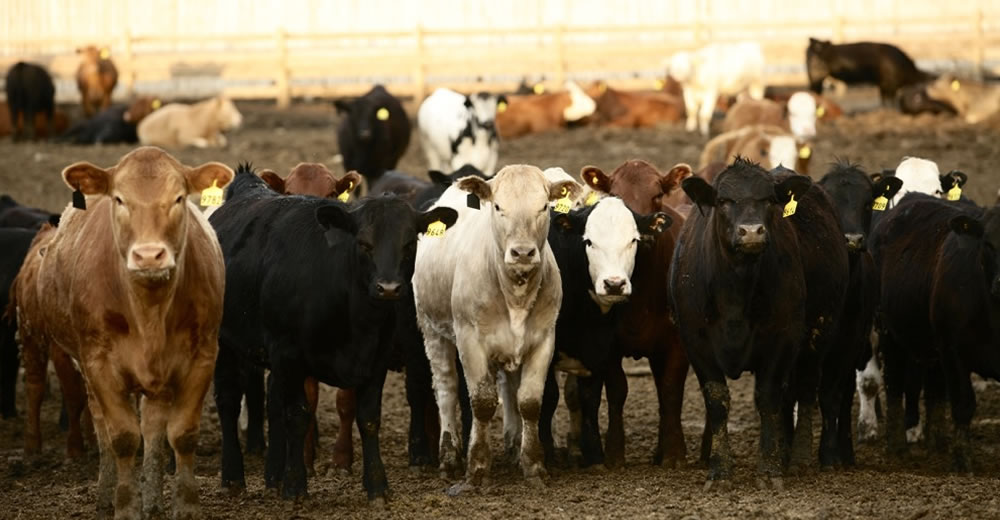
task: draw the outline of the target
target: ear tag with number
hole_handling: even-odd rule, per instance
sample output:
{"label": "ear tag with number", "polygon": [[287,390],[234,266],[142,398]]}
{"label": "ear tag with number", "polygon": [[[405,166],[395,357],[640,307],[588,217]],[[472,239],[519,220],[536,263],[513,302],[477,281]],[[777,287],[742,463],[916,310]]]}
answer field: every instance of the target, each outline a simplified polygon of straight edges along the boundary
{"label": "ear tag with number", "polygon": [[353,188],[353,181],[349,181],[348,189],[338,195],[337,198],[340,201],[345,203],[350,200],[350,193]]}
{"label": "ear tag with number", "polygon": [[789,202],[784,206],[783,214],[783,218],[786,218],[795,214],[797,207],[797,202],[795,199],[793,194],[789,191],[790,198]]}
{"label": "ear tag with number", "polygon": [[429,237],[439,237],[443,236],[447,227],[442,221],[438,220],[428,224],[427,229],[425,235]]}
{"label": "ear tag with number", "polygon": [[585,206],[593,206],[599,201],[599,197],[596,191],[591,191],[585,201]]}
{"label": "ear tag with number", "polygon": [[888,200],[883,194],[873,201],[872,210],[877,211],[884,211],[887,206]]}
{"label": "ear tag with number", "polygon": [[567,188],[563,186],[561,193],[562,197],[556,201],[556,204],[554,208],[556,212],[565,214],[569,212],[572,206],[572,202],[569,198],[569,192]]}
{"label": "ear tag with number", "polygon": [[74,208],[82,210],[86,210],[86,202],[84,194],[78,189],[73,192],[72,197],[72,204]]}
{"label": "ear tag with number", "polygon": [[803,159],[807,159],[810,158],[811,154],[811,148],[807,145],[803,145],[799,150],[799,158]]}
{"label": "ear tag with number", "polygon": [[962,193],[962,190],[958,183],[956,182],[951,189],[948,190],[947,195],[947,201],[959,201]]}
{"label": "ear tag with number", "polygon": [[223,205],[223,190],[217,186],[217,180],[213,180],[212,186],[202,190],[200,203],[203,207]]}
{"label": "ear tag with number", "polygon": [[376,115],[377,119],[381,121],[385,121],[389,119],[390,115],[388,109],[383,107],[384,108],[379,108],[376,113]]}

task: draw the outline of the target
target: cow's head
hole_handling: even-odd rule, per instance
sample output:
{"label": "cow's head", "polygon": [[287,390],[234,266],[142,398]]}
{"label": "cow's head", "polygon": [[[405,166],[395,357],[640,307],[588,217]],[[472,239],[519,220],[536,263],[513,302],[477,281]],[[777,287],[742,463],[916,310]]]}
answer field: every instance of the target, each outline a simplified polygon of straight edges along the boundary
{"label": "cow's head", "polygon": [[809,40],[808,52],[822,55],[824,53],[828,50],[832,48],[832,43],[828,40],[822,40],[810,37]]}
{"label": "cow's head", "polygon": [[931,99],[944,102],[950,104],[957,112],[962,113],[967,112],[972,101],[979,97],[974,92],[970,92],[968,87],[969,81],[963,78],[960,78],[951,73],[946,73],[936,77],[938,78],[926,86],[926,93]]}
{"label": "cow's head", "polygon": [[136,125],[140,122],[147,116],[162,106],[162,101],[158,98],[147,96],[143,96],[134,100],[122,115],[124,121]]}
{"label": "cow's head", "polygon": [[571,180],[551,184],[537,167],[525,165],[511,165],[503,168],[490,180],[472,176],[459,179],[457,187],[480,198],[482,211],[488,212],[494,241],[508,269],[520,274],[531,272],[540,264],[542,252],[547,238],[549,225],[549,202],[565,197],[572,199],[578,198],[581,187]]}
{"label": "cow's head", "polygon": [[373,298],[383,300],[396,300],[403,294],[413,274],[418,232],[424,232],[429,224],[440,221],[449,227],[454,224],[459,215],[453,208],[441,207],[424,212],[414,211],[407,202],[394,196],[382,196],[363,199],[354,207],[334,201],[316,208],[316,219],[326,231],[327,240],[331,247],[341,247],[345,245],[344,233],[354,238],[350,243],[356,244],[356,253],[363,279],[369,294]]}
{"label": "cow's head", "polygon": [[219,96],[211,100],[215,122],[221,130],[230,130],[240,127],[242,123],[242,116],[230,98],[223,96]]}
{"label": "cow's head", "polygon": [[563,110],[563,118],[565,121],[572,122],[578,121],[593,114],[596,109],[596,101],[590,96],[578,85],[574,82],[568,80],[565,85],[566,91],[569,96],[569,103]]}
{"label": "cow's head", "polygon": [[994,300],[1000,302],[1000,207],[995,207],[990,209],[979,219],[966,215],[955,216],[948,222],[953,233],[964,239],[979,241],[979,259],[985,278],[984,283],[988,284],[987,290]]}
{"label": "cow's head", "polygon": [[793,196],[798,201],[806,193],[811,185],[811,180],[806,176],[792,175],[777,179],[758,165],[739,158],[716,177],[714,187],[698,176],[689,178],[682,182],[683,189],[697,206],[699,212],[706,212],[712,223],[715,235],[729,251],[750,255],[761,253],[769,241],[768,226],[780,219],[783,208]]}
{"label": "cow's head", "polygon": [[333,198],[351,193],[360,185],[361,177],[356,171],[347,172],[341,179],[336,179],[332,172],[323,164],[315,163],[298,163],[284,179],[271,170],[263,170],[260,175],[277,193],[297,195],[306,195],[325,198]]}
{"label": "cow's head", "polygon": [[820,185],[830,196],[838,216],[841,228],[851,252],[863,250],[866,237],[870,230],[873,211],[884,211],[887,205],[879,204],[878,208],[873,210],[873,206],[878,198],[880,203],[892,199],[902,185],[902,181],[894,176],[878,176],[877,180],[872,179],[857,165],[844,161],[834,164],[830,171],[819,181]]}
{"label": "cow's head", "polygon": [[816,134],[817,104],[815,99],[811,93],[805,92],[795,92],[788,100],[786,104],[787,116],[792,134],[799,140],[804,140],[813,138]]}
{"label": "cow's head", "polygon": [[641,160],[631,160],[625,162],[608,175],[595,166],[586,166],[581,171],[581,179],[595,191],[614,195],[622,199],[631,210],[644,214],[650,214],[668,208],[667,201],[670,194],[678,188],[682,180],[692,175],[691,167],[684,163],[677,164],[666,173],[662,173],[649,163]]}
{"label": "cow's head", "polygon": [[902,180],[904,184],[893,200],[894,204],[898,203],[906,193],[914,192],[937,196],[942,196],[940,173],[938,166],[934,161],[915,157],[905,157],[894,170],[894,175]]}
{"label": "cow's head", "polygon": [[953,170],[945,174],[939,176],[941,188],[941,193],[944,198],[948,198],[949,191],[959,187],[959,192],[965,185],[968,179],[967,174],[958,170]]}
{"label": "cow's head", "polygon": [[[106,210],[111,211],[111,226],[114,242],[123,264],[133,280],[148,286],[155,286],[171,280],[185,245],[188,226],[197,224],[188,222],[196,210],[187,200],[187,196],[213,186],[223,188],[233,179],[234,171],[222,163],[210,162],[193,168],[183,165],[163,150],[153,147],[141,147],[124,156],[116,166],[103,169],[86,162],[73,163],[62,171],[63,180],[73,189],[92,196],[104,195],[110,200]],[[98,203],[90,210],[99,211],[103,207]]]}
{"label": "cow's head", "polygon": [[508,102],[505,95],[498,95],[486,92],[480,92],[466,96],[464,104],[472,120],[475,125],[490,131],[494,134],[496,133],[495,123],[498,107],[502,106],[506,107]]}
{"label": "cow's head", "polygon": [[671,219],[667,214],[660,212],[644,215],[633,213],[618,197],[605,197],[590,207],[574,210],[567,214],[553,213],[553,221],[560,231],[580,236],[581,243],[585,250],[589,272],[593,286],[591,290],[592,296],[599,305],[606,306],[625,300],[632,292],[631,277],[635,262],[635,256],[640,243],[649,242],[670,227]]}
{"label": "cow's head", "polygon": [[351,100],[334,100],[336,111],[347,118],[347,123],[351,126],[353,135],[362,142],[368,142],[373,138],[379,128],[388,125],[394,118],[407,117],[398,110],[396,106],[392,106],[387,102],[393,99],[389,93],[381,86],[375,86],[372,91],[365,95]]}

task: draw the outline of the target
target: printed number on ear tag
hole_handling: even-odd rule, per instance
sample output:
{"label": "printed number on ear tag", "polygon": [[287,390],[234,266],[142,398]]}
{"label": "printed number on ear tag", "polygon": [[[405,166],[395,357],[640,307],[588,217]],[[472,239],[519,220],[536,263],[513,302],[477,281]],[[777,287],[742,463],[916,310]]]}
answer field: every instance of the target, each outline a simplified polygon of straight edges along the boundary
{"label": "printed number on ear tag", "polygon": [[554,208],[555,211],[564,214],[569,212],[572,206],[572,202],[568,197],[569,192],[567,188],[563,187],[561,192],[562,198],[558,199]]}
{"label": "printed number on ear tag", "polygon": [[388,109],[387,109],[383,107],[377,110],[376,115],[377,119],[381,121],[385,121],[389,119],[390,115]]}
{"label": "printed number on ear tag", "polygon": [[795,214],[797,207],[797,201],[795,200],[794,195],[790,193],[790,199],[788,203],[784,207],[783,214],[783,218],[786,218],[790,216]]}
{"label": "printed number on ear tag", "polygon": [[599,201],[599,197],[596,191],[591,191],[585,201],[585,206],[593,206]]}
{"label": "printed number on ear tag", "polygon": [[443,236],[447,227],[444,223],[439,220],[429,224],[426,231],[425,235],[429,237],[439,237]]}
{"label": "printed number on ear tag", "polygon": [[947,191],[947,201],[956,201],[960,200],[962,192],[961,186],[960,188],[957,183],[953,187]]}
{"label": "printed number on ear tag", "polygon": [[223,202],[223,190],[217,186],[217,180],[213,180],[212,186],[209,187],[203,190],[201,194],[200,204],[204,207],[213,206],[220,206]]}
{"label": "printed number on ear tag", "polygon": [[878,196],[874,201],[872,207],[873,211],[883,211],[887,208],[888,199],[884,196]]}

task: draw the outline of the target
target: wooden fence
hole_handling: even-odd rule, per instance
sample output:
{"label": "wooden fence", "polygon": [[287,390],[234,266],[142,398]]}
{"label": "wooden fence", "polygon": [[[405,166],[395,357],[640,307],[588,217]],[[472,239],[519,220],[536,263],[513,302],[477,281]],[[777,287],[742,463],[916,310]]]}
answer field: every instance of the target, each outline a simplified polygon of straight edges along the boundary
{"label": "wooden fence", "polygon": [[[664,25],[598,26],[552,26],[509,29],[447,29],[374,32],[297,33],[280,30],[270,34],[183,36],[124,35],[102,41],[81,41],[68,38],[26,39],[2,42],[8,53],[0,58],[0,69],[22,59],[44,63],[56,77],[72,78],[79,60],[72,50],[79,44],[109,45],[120,74],[118,97],[156,90],[155,84],[186,78],[213,78],[232,98],[273,99],[285,107],[293,97],[331,97],[360,94],[378,81],[397,94],[421,99],[432,87],[445,86],[462,90],[511,90],[524,76],[556,88],[567,79],[586,80],[602,78],[620,87],[650,87],[663,73],[664,60],[678,50],[692,49],[713,41],[757,40],[763,45],[768,64],[767,83],[778,85],[804,85],[804,58],[809,36],[824,37],[840,42],[868,39],[898,44],[918,61],[964,66],[977,73],[1000,62],[1000,13],[987,13],[980,9],[963,16],[908,18],[835,18],[821,21],[778,21],[766,23],[704,23]],[[183,88],[175,92],[155,92],[168,97],[184,97]]]}

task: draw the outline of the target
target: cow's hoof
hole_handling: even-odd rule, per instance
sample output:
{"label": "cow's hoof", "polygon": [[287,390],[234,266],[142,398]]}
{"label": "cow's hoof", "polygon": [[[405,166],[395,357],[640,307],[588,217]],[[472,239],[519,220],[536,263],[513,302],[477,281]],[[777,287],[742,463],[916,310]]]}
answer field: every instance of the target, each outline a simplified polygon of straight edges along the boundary
{"label": "cow's hoof", "polygon": [[446,492],[448,496],[455,497],[465,494],[471,494],[477,492],[479,488],[472,484],[467,481],[463,481],[452,486],[448,488]]}
{"label": "cow's hoof", "polygon": [[388,506],[387,500],[385,496],[377,496],[369,501],[369,506],[373,509],[381,511],[386,510]]}
{"label": "cow's hoof", "polygon": [[719,479],[717,480],[707,479],[703,487],[703,492],[709,492],[713,491],[718,492],[726,492],[730,490],[732,486],[730,481],[727,479]]}
{"label": "cow's hoof", "polygon": [[533,476],[531,477],[526,477],[525,482],[528,486],[534,489],[543,489],[547,486],[541,476]]}
{"label": "cow's hoof", "polygon": [[784,491],[784,485],[781,477],[773,476],[769,477],[767,476],[763,476],[757,478],[757,485],[758,489],[763,490],[771,489],[777,492],[781,492]]}
{"label": "cow's hoof", "polygon": [[231,496],[237,496],[242,494],[246,489],[246,485],[245,480],[236,480],[228,481],[224,480],[221,486],[223,490],[227,492]]}

